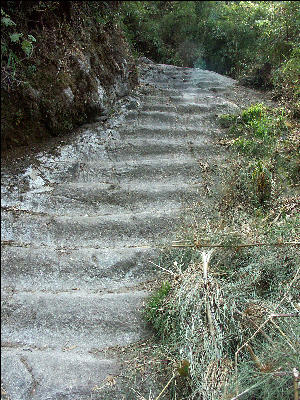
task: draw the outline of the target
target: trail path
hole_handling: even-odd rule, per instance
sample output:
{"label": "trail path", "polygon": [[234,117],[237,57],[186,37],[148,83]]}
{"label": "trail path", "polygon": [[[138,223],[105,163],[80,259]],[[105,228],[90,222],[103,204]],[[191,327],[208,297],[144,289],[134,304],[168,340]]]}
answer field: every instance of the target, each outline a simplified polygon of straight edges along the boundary
{"label": "trail path", "polygon": [[[237,111],[244,94],[236,95],[235,80],[207,71],[144,63],[141,67],[141,85],[129,98],[120,102],[117,115],[106,122],[97,122],[86,126],[65,143],[56,146],[55,152],[45,151],[4,166],[2,172],[2,369],[3,399],[18,400],[40,400],[134,399],[118,383],[118,377],[122,375],[118,357],[121,347],[143,340],[151,335],[142,318],[140,311],[143,301],[149,292],[150,282],[157,273],[149,260],[154,260],[160,246],[173,240],[176,231],[185,222],[183,210],[189,205],[201,200],[208,204],[218,186],[217,170],[222,166],[226,151],[213,141],[221,133],[216,122],[217,115]],[[209,183],[204,179],[204,171],[211,171]],[[112,385],[102,385],[111,379]]]}

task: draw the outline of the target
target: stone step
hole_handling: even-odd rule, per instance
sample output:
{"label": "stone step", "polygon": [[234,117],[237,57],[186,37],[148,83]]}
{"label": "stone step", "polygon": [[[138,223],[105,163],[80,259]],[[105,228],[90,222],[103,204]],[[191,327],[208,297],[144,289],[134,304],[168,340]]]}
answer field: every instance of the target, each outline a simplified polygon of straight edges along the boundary
{"label": "stone step", "polygon": [[[172,100],[168,103],[158,104],[143,104],[137,112],[137,114],[145,112],[149,113],[150,112],[167,112],[171,114],[174,113],[177,115],[180,114],[180,118],[186,114],[195,114],[208,111],[214,109],[216,105],[211,101],[211,103],[207,102],[201,104],[201,103],[172,104]],[[182,103],[185,100],[181,99]],[[136,114],[132,113],[133,117]],[[130,115],[127,117],[130,118]]]}
{"label": "stone step", "polygon": [[164,113],[166,114],[155,112],[156,111],[150,112],[143,111],[140,113],[133,113],[127,116],[127,123],[134,129],[139,128],[139,126],[152,125],[158,125],[162,128],[171,130],[180,128],[184,131],[190,129],[201,129],[207,125],[206,120],[211,117],[211,113],[206,112],[200,115],[196,114],[192,115],[189,114],[181,115],[175,112],[173,113]]}
{"label": "stone step", "polygon": [[129,122],[134,121],[138,119],[140,123],[146,122],[148,123],[153,121],[159,124],[162,123],[170,122],[174,124],[178,118],[178,114],[174,109],[173,107],[172,112],[149,111],[131,111],[127,113],[125,119]]}
{"label": "stone step", "polygon": [[128,288],[152,279],[157,269],[150,261],[158,256],[159,249],[138,247],[134,248],[118,247],[103,249],[92,248],[66,249],[56,250],[52,248],[39,247],[15,247],[11,245],[4,245],[1,251],[1,287],[4,292],[15,291],[38,291],[42,289],[49,292],[79,290],[99,291],[104,290],[116,290],[124,287]]}
{"label": "stone step", "polygon": [[151,137],[143,137],[145,138],[125,136],[121,135],[121,139],[118,141],[114,141],[107,149],[107,154],[111,160],[130,160],[134,159],[138,156],[145,158],[155,157],[159,155],[164,158],[172,156],[182,158],[189,150],[192,145],[194,149],[202,153],[210,151],[212,145],[208,138],[204,137],[199,134],[192,138],[188,137],[188,133],[182,131],[180,136],[178,130],[176,132],[177,136],[172,136],[167,138],[161,137],[156,133]]}
{"label": "stone step", "polygon": [[212,102],[218,100],[216,94],[212,93],[208,91],[204,91],[203,93],[195,93],[190,91],[186,92],[181,91],[176,95],[168,95],[168,93],[164,94],[160,93],[156,93],[150,94],[144,97],[140,103],[143,105],[147,105],[147,104],[151,105],[162,104],[162,105],[167,104],[173,105],[178,104],[186,104],[188,105],[193,102],[193,99],[197,99],[197,102],[194,103],[200,102],[198,103]]}
{"label": "stone step", "polygon": [[[184,91],[179,89],[166,87],[161,87],[161,88],[153,86],[149,87],[140,88],[139,91],[140,94],[145,95],[167,97],[177,97],[182,96],[184,95]],[[192,93],[196,95],[204,95],[209,94],[209,89],[207,88],[194,88],[193,90],[189,89],[186,90],[187,93]]]}
{"label": "stone step", "polygon": [[[174,80],[171,82],[169,81],[165,82],[159,81],[155,81],[154,86],[155,88],[160,89],[166,89],[187,90],[192,91],[196,89],[209,89],[213,87],[216,87],[216,83],[218,83],[214,80],[206,80],[202,79],[196,80],[187,79],[179,81]],[[223,87],[225,90],[226,86],[225,85],[223,86],[220,85],[219,87]]]}
{"label": "stone step", "polygon": [[124,212],[141,212],[147,209],[156,210],[180,208],[181,204],[191,201],[199,196],[199,185],[192,186],[175,178],[173,181],[159,182],[140,181],[129,184],[118,183],[114,184],[104,183],[63,183],[48,187],[38,193],[27,192],[23,194],[21,203],[17,198],[3,196],[2,203],[2,210],[10,210],[15,213],[22,212],[45,213],[51,215],[98,216]]}
{"label": "stone step", "polygon": [[[179,73],[181,74],[171,74],[167,75],[163,74],[158,74],[157,78],[153,84],[157,87],[167,88],[184,89],[198,88],[204,86],[204,87],[209,85],[214,86],[218,83],[218,80],[213,80],[209,79],[209,75],[199,73],[198,75],[189,74],[185,74]],[[145,76],[142,81],[146,82],[148,76]]]}
{"label": "stone step", "polygon": [[[75,159],[69,159],[64,162],[54,160],[48,163],[45,174],[50,182],[65,182],[66,180],[70,182],[99,183],[106,183],[108,182],[113,184],[122,183],[128,184],[138,179],[142,181],[151,181],[156,180],[157,182],[164,181],[168,178],[171,180],[177,179],[186,182],[193,181],[195,176],[199,176],[199,169],[193,156],[190,153],[183,157],[177,154],[169,154],[163,158],[160,154],[156,154],[151,157],[138,158],[121,161],[108,161],[103,160],[102,162],[88,161],[83,162]],[[42,189],[45,182],[40,185]]]}
{"label": "stone step", "polygon": [[122,213],[98,217],[94,216],[87,217],[83,216],[78,217],[74,216],[44,216],[25,214],[21,214],[15,215],[10,212],[3,212],[1,221],[2,239],[5,243],[11,241],[25,245],[42,245],[52,247],[94,247],[98,248],[113,247],[123,247],[125,242],[130,246],[138,246],[149,245],[167,239],[177,227],[180,220],[180,209],[172,209],[167,211],[149,210],[139,213],[130,212],[126,214]]}
{"label": "stone step", "polygon": [[201,125],[196,128],[194,127],[183,127],[177,125],[171,128],[157,123],[140,124],[133,126],[134,125],[127,126],[123,126],[119,128],[120,137],[123,141],[134,140],[170,140],[170,142],[174,139],[178,140],[180,139],[184,141],[188,138],[192,140],[203,142],[204,141],[209,142],[209,137],[203,134],[208,128],[216,130],[210,126],[205,120]]}
{"label": "stone step", "polygon": [[[172,111],[167,111],[147,110],[147,108],[151,109],[151,106],[145,106],[146,110],[130,111],[126,116],[126,121],[127,121],[136,125],[141,124],[158,123],[162,125],[168,126],[171,128],[177,126],[181,126],[185,129],[193,126],[196,124],[202,124],[204,119],[211,116],[215,113],[222,114],[237,112],[238,108],[237,106],[227,101],[222,100],[204,104],[203,102],[197,105],[182,105],[174,107],[163,106],[162,109],[169,109]],[[181,110],[185,108],[185,112]]]}
{"label": "stone step", "polygon": [[97,357],[91,353],[79,353],[69,350],[73,346],[68,346],[65,351],[51,350],[31,350],[30,348],[18,349],[8,347],[2,349],[1,355],[2,367],[2,383],[9,395],[11,400],[54,400],[61,399],[65,400],[108,399],[121,399],[122,394],[126,396],[124,389],[117,391],[115,385],[110,385],[109,378],[118,384],[120,371],[120,366],[118,361],[113,358],[107,358],[104,353]]}
{"label": "stone step", "polygon": [[147,294],[145,291],[133,291],[121,293],[112,293],[102,294],[81,290],[70,292],[51,293],[45,292],[20,292],[15,294],[10,298],[9,303],[4,301],[2,305],[2,342],[40,348],[49,348],[61,350],[70,346],[74,346],[82,351],[88,351],[94,348],[101,349],[121,345],[128,345],[147,336],[146,324],[143,320],[139,311]]}
{"label": "stone step", "polygon": [[190,73],[185,74],[181,72],[179,73],[174,73],[170,72],[169,74],[158,74],[157,78],[154,83],[155,84],[166,84],[170,86],[171,88],[173,84],[180,83],[184,83],[189,82],[194,83],[192,84],[198,83],[199,79],[192,78],[192,74]]}
{"label": "stone step", "polygon": [[81,165],[81,170],[69,180],[71,181],[82,182],[96,182],[107,181],[116,183],[120,183],[124,182],[129,183],[139,178],[142,181],[151,180],[164,181],[168,178],[173,181],[175,178],[179,181],[185,181],[187,183],[193,180],[200,175],[198,167],[193,159],[178,159],[175,154],[173,157],[163,158],[160,156],[153,157],[146,160],[128,160],[125,162],[115,162],[111,169],[104,168],[98,164],[88,165],[90,164]]}

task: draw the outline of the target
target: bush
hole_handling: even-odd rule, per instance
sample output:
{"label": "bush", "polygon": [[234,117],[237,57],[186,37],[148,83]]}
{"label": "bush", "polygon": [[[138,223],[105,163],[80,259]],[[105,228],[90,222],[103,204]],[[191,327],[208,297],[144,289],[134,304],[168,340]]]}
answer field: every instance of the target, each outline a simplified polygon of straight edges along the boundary
{"label": "bush", "polygon": [[285,61],[274,71],[272,79],[275,89],[275,93],[279,96],[284,96],[286,101],[288,101],[292,113],[295,118],[300,117],[300,83],[299,79],[300,63],[300,49],[294,49],[288,59]]}
{"label": "bush", "polygon": [[270,89],[275,86],[277,92],[283,94],[288,98],[294,99],[295,92],[299,93],[298,73],[299,69],[299,45],[300,29],[298,16],[300,9],[299,2],[288,1],[250,2],[188,1],[126,2],[122,4],[121,17],[124,29],[136,52],[141,53],[157,62],[174,64],[189,67],[205,68],[240,79],[242,83],[257,87]]}

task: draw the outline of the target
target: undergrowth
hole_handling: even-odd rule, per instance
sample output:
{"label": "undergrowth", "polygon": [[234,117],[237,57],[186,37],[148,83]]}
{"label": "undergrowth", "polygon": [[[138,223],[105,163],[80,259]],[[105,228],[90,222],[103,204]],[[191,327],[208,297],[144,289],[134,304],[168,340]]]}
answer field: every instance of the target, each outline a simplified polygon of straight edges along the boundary
{"label": "undergrowth", "polygon": [[[299,208],[300,200],[297,192],[299,174],[297,124],[289,119],[282,109],[269,110],[261,104],[255,104],[238,115],[223,115],[219,122],[227,129],[226,144],[232,148],[232,159],[225,172],[225,184],[213,217],[205,222],[199,220],[185,237],[181,247],[165,252],[158,262],[166,277],[160,288],[150,298],[145,309],[145,317],[154,327],[160,350],[157,354],[160,359],[172,360],[164,370],[169,379],[163,391],[171,399],[223,400],[228,399],[271,400],[296,399],[298,382],[296,376],[299,370],[299,305],[298,301],[299,289]],[[207,251],[203,251],[203,246],[212,247]]]}
{"label": "undergrowth", "polygon": [[239,115],[224,115],[220,118],[220,122],[223,127],[228,127],[227,144],[241,156],[240,161],[231,167],[236,171],[231,177],[235,187],[237,196],[243,199],[242,201],[247,202],[252,206],[260,206],[267,207],[284,193],[293,189],[299,181],[300,173],[300,166],[299,151],[300,147],[299,128],[295,121],[290,122],[284,109],[267,109],[263,104],[254,104]]}

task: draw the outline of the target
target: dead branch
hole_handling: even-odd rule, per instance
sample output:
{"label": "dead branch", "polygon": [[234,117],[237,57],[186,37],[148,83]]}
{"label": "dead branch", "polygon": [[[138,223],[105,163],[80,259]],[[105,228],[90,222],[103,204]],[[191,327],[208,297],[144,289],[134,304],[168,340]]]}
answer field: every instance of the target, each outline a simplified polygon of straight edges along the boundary
{"label": "dead branch", "polygon": [[223,244],[216,245],[210,244],[190,243],[180,243],[172,242],[174,243],[170,246],[173,247],[184,247],[205,248],[234,248],[236,249],[248,247],[263,246],[273,246],[277,247],[284,246],[299,246],[300,242],[288,242],[268,243],[253,243],[249,244],[229,245],[221,245]]}

